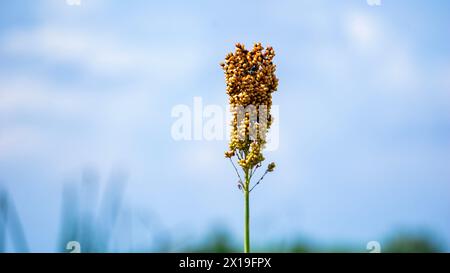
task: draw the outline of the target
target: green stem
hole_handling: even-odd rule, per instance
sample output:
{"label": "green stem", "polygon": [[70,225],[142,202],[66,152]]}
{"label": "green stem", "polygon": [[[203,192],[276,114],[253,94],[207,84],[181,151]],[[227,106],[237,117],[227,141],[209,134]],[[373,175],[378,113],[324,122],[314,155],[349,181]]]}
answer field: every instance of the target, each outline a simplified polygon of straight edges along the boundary
{"label": "green stem", "polygon": [[245,179],[244,196],[245,202],[244,223],[244,252],[246,253],[250,253],[250,223],[249,200],[250,190],[249,188],[250,184],[250,180],[249,171],[247,168],[245,171]]}

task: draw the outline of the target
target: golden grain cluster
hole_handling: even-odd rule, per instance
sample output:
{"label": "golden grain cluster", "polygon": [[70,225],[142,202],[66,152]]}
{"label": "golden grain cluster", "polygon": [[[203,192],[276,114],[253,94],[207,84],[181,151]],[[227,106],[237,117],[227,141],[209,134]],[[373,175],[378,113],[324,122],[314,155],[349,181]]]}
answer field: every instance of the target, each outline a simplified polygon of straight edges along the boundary
{"label": "golden grain cluster", "polygon": [[272,92],[277,91],[278,81],[275,75],[276,66],[272,63],[275,53],[272,47],[268,47],[264,49],[260,43],[255,44],[252,50],[245,49],[244,45],[237,43],[235,53],[229,53],[221,65],[224,71],[227,86],[226,90],[229,97],[230,108],[232,113],[232,123],[231,136],[229,146],[229,150],[225,152],[225,156],[230,158],[235,155],[238,157],[238,162],[241,167],[245,169],[251,169],[255,166],[261,163],[264,159],[262,151],[266,142],[266,134],[273,121],[270,111],[272,104]]}

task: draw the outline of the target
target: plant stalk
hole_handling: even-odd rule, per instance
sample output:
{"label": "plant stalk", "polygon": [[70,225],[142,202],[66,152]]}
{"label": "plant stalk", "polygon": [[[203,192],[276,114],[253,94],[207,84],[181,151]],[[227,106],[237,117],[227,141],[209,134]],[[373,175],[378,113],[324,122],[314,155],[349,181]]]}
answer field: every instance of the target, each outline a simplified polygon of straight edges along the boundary
{"label": "plant stalk", "polygon": [[249,206],[250,184],[250,180],[249,171],[247,168],[245,171],[245,178],[244,197],[245,201],[244,216],[244,253],[250,253],[250,215]]}

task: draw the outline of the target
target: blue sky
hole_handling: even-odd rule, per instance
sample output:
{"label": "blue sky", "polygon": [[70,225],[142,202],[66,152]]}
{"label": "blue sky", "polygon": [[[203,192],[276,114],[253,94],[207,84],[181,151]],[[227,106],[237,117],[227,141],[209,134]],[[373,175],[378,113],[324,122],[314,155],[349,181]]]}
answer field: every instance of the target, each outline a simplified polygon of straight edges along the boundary
{"label": "blue sky", "polygon": [[182,245],[188,237],[198,241],[214,224],[225,225],[239,240],[242,222],[242,196],[236,188],[233,169],[223,157],[227,141],[176,141],[171,138],[172,108],[179,104],[192,105],[194,96],[202,97],[204,104],[224,105],[227,101],[223,74],[218,64],[237,41],[249,45],[258,41],[275,47],[279,92],[274,94],[274,103],[279,106],[280,147],[265,156],[277,163],[277,170],[254,193],[252,203],[253,239],[258,246],[273,241],[292,241],[300,234],[322,243],[350,242],[364,250],[367,241],[382,240],[397,229],[425,229],[441,237],[446,245],[450,244],[450,47],[448,22],[450,3],[442,1],[382,1],[380,6],[369,6],[365,0],[341,1],[163,1],[132,1],[81,0],[81,6],[69,6],[64,0],[30,1],[3,1],[0,17],[0,181],[13,197],[23,222],[32,251],[53,251],[58,237],[62,185],[68,180],[76,180],[85,166],[95,167],[103,180],[118,168],[128,173],[125,201],[128,207],[154,213]]}

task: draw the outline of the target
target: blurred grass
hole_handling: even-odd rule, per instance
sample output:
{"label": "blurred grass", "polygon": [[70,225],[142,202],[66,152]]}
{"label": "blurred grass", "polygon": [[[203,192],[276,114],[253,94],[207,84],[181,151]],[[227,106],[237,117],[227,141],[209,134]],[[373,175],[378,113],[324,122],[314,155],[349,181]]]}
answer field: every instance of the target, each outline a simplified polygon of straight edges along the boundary
{"label": "blurred grass", "polygon": [[[100,176],[94,168],[85,168],[80,177],[70,183],[66,183],[62,195],[62,210],[59,241],[56,252],[69,252],[66,248],[67,242],[76,241],[80,243],[82,252],[194,252],[233,253],[242,252],[241,238],[236,238],[222,225],[211,228],[210,232],[202,238],[196,238],[183,233],[172,234],[161,222],[155,214],[150,214],[148,208],[137,213],[135,209],[127,207],[123,200],[127,176],[122,172],[113,172],[107,180],[102,192],[100,185]],[[444,252],[446,248],[433,232],[415,231],[411,228],[395,231],[381,241],[381,252],[406,253],[429,253]],[[357,246],[351,243],[345,243],[329,245],[312,241],[310,238],[298,235],[288,242],[283,241],[261,242],[254,243],[252,252],[303,253],[330,252],[369,252],[366,248],[366,242]],[[14,204],[5,189],[0,189],[0,252],[9,251],[25,252],[29,251],[26,237],[21,228],[20,218],[15,211]],[[6,249],[6,236],[10,230],[10,240],[14,247]],[[183,239],[173,239],[184,235]]]}
{"label": "blurred grass", "polygon": [[444,252],[444,247],[436,237],[429,233],[420,232],[420,233],[402,232],[397,233],[389,239],[384,252],[397,253],[414,253],[418,252],[423,253],[429,253]]}
{"label": "blurred grass", "polygon": [[[437,253],[444,252],[444,247],[439,241],[436,236],[426,232],[397,231],[381,242],[381,252],[388,253]],[[351,244],[325,245],[318,243],[313,243],[308,239],[300,236],[289,244],[277,242],[273,243],[269,243],[263,248],[254,247],[254,252],[296,253],[369,253],[364,244],[358,248]],[[235,253],[242,252],[242,246],[236,244],[235,238],[228,232],[224,228],[214,230],[202,240],[198,243],[185,248],[180,252],[197,252],[220,253]]]}

